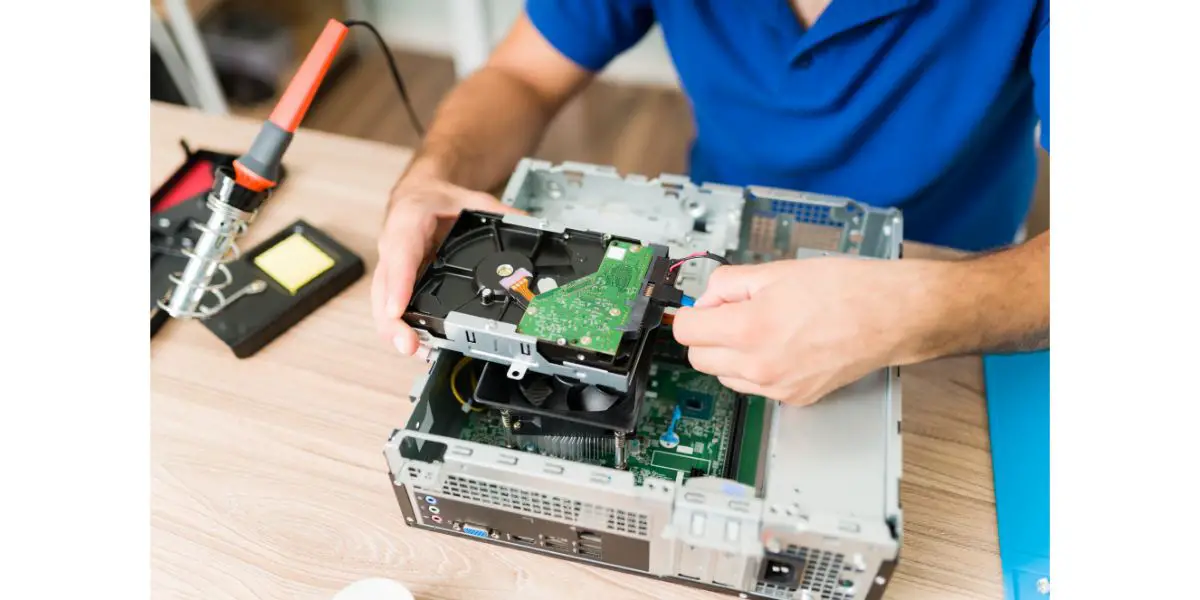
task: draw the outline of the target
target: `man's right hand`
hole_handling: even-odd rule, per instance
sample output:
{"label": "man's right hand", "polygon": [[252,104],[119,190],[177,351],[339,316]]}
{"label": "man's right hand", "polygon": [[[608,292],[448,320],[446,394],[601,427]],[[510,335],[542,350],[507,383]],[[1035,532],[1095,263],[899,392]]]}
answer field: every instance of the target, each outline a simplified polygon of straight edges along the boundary
{"label": "man's right hand", "polygon": [[373,278],[371,300],[378,333],[405,355],[413,355],[419,345],[416,334],[401,318],[411,297],[416,278],[426,258],[440,243],[462,210],[474,210],[508,214],[522,214],[522,212],[503,204],[489,194],[473,191],[437,179],[409,177],[398,183],[392,193],[391,202],[378,243],[379,258]]}

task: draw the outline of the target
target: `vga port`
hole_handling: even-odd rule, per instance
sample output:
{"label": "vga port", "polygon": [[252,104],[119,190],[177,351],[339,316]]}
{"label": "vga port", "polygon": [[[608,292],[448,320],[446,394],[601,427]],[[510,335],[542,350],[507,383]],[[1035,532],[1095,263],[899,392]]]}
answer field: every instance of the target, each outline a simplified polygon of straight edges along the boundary
{"label": "vga port", "polygon": [[482,538],[489,538],[489,531],[485,528],[473,525],[464,524],[462,527],[463,532],[469,535]]}

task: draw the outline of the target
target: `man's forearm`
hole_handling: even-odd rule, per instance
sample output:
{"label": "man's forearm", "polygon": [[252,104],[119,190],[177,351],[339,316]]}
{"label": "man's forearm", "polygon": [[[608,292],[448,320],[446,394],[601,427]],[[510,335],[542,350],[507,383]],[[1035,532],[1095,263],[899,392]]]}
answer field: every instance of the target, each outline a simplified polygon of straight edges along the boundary
{"label": "man's forearm", "polygon": [[918,266],[923,293],[921,306],[912,307],[913,334],[901,354],[902,362],[918,362],[944,356],[984,353],[999,353],[1042,349],[1049,346],[1049,231],[1024,244],[999,252],[957,261],[921,261]]}
{"label": "man's forearm", "polygon": [[486,67],[467,78],[450,93],[439,107],[422,144],[399,182],[411,176],[430,176],[470,189],[484,191],[494,188],[505,180],[518,160],[533,151],[557,107],[550,106],[531,88],[515,77],[493,67]]}

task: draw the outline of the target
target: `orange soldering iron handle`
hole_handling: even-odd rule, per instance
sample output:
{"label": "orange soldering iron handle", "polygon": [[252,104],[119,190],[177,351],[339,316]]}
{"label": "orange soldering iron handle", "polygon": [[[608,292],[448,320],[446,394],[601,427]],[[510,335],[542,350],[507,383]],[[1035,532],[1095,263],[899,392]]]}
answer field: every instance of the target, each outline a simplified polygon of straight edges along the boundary
{"label": "orange soldering iron handle", "polygon": [[348,32],[347,26],[336,19],[331,19],[328,23],[287,87],[268,120],[287,132],[294,133],[303,119],[322,81]]}
{"label": "orange soldering iron handle", "polygon": [[[332,18],[328,23],[283,93],[281,98],[254,140],[249,150],[234,162],[235,181],[241,187],[254,192],[263,192],[275,186],[279,178],[282,157],[309,108],[348,32],[348,26]],[[251,210],[257,207],[256,203],[262,200],[248,200],[245,206],[236,206],[243,210]]]}

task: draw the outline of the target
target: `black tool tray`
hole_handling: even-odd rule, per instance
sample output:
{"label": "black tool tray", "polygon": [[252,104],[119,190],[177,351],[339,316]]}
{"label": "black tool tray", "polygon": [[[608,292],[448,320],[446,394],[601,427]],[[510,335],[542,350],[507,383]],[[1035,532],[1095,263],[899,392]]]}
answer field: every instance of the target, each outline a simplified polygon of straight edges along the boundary
{"label": "black tool tray", "polygon": [[[207,196],[213,181],[215,171],[220,168],[232,169],[237,155],[206,149],[193,150],[185,140],[180,141],[186,157],[180,167],[152,194],[150,204],[151,247],[150,284],[151,338],[169,320],[169,316],[158,308],[157,303],[171,288],[170,275],[182,271],[188,260],[183,251],[192,247],[201,233],[191,224],[196,222],[203,223],[210,213],[206,206]],[[279,185],[283,184],[286,177],[286,167],[281,167]]]}

